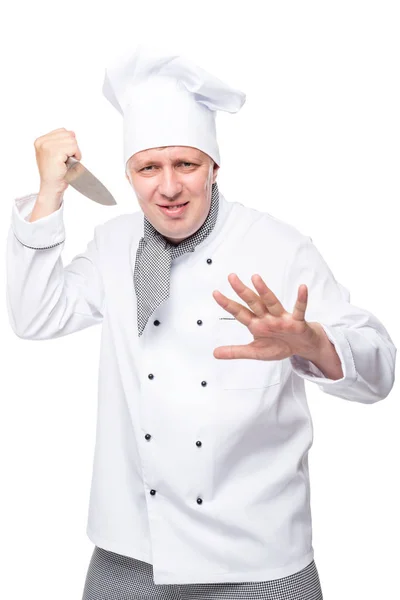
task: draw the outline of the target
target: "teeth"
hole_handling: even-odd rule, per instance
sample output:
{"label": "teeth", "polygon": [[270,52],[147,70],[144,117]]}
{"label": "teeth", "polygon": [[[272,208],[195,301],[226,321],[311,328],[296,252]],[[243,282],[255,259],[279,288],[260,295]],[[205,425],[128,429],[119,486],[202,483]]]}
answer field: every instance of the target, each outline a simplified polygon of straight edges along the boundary
{"label": "teeth", "polygon": [[181,205],[177,205],[173,207],[166,206],[168,207],[165,207],[169,210],[175,210],[181,207],[182,206],[184,205],[182,203]]}

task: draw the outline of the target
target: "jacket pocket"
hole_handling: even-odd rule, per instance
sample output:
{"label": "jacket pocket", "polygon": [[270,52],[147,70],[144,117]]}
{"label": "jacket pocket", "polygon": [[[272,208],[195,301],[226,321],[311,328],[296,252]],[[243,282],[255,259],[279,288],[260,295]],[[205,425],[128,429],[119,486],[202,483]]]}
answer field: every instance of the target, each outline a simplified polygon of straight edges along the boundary
{"label": "jacket pocket", "polygon": [[[280,384],[282,376],[282,360],[267,361],[251,359],[215,359],[217,373],[216,377],[219,387],[226,390],[255,389],[261,389]],[[254,338],[246,326],[239,322],[233,317],[217,317],[214,340],[214,347],[232,345],[246,345],[252,342]]]}

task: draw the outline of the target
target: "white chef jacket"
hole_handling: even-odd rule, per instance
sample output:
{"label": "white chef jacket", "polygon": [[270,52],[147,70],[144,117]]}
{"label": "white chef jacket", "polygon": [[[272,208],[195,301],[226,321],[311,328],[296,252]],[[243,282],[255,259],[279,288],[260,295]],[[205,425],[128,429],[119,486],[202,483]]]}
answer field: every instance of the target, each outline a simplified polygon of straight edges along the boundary
{"label": "white chef jacket", "polygon": [[[225,199],[220,192],[219,214],[214,229],[195,249],[176,258],[171,265],[170,297],[153,313],[140,339],[137,330],[137,306],[133,278],[136,250],[143,233],[143,211],[120,215],[96,226],[86,250],[64,267],[61,259],[65,234],[63,219],[64,201],[55,212],[31,223],[27,221],[37,194],[14,199],[7,251],[7,303],[12,330],[22,339],[43,340],[67,335],[93,325],[102,324],[98,388],[98,416],[87,528],[88,539],[103,548],[153,564],[155,584],[262,581],[288,576],[304,568],[313,558],[308,453],[313,441],[313,425],[305,393],[304,379],[315,383],[322,392],[351,401],[370,404],[385,398],[393,387],[396,349],[383,324],[372,313],[349,303],[349,291],[338,283],[310,237],[267,213]],[[320,322],[339,354],[344,376],[336,381],[325,377],[315,365],[299,356],[273,361],[242,359],[226,360],[214,358],[213,351],[217,346],[252,342],[250,331],[217,304],[212,295],[214,288],[243,304],[226,279],[233,271],[251,288],[251,275],[258,272],[290,313],[293,309],[300,283],[307,284],[309,292],[306,320]]]}

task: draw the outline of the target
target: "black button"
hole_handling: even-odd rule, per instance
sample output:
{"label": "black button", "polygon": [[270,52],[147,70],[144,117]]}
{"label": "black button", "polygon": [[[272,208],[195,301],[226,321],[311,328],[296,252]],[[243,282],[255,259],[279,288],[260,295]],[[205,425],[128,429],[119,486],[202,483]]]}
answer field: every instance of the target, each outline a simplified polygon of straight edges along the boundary
{"label": "black button", "polygon": [[198,321],[197,319],[197,324],[199,325],[203,325],[201,324],[203,323],[201,319],[199,319]]}
{"label": "black button", "polygon": [[212,259],[208,258],[207,261],[208,264],[211,264],[212,263]]}
{"label": "black button", "polygon": [[200,441],[196,441],[196,445],[199,447],[203,446],[202,445],[202,442]]}
{"label": "black button", "polygon": [[151,495],[155,495],[156,494],[156,490],[155,489],[151,489],[150,492]]}
{"label": "black button", "polygon": [[203,387],[207,385],[207,382],[206,381],[202,381],[201,384]]}
{"label": "black button", "polygon": [[154,376],[151,372],[148,376],[149,379],[153,379],[154,377]]}
{"label": "black button", "polygon": [[160,323],[161,322],[157,319],[156,319],[153,324],[156,326],[158,326]]}
{"label": "black button", "polygon": [[145,436],[145,439],[148,440],[151,438],[151,435],[147,433]]}
{"label": "black button", "polygon": [[200,504],[203,502],[202,498],[198,497],[197,499],[197,503]]}

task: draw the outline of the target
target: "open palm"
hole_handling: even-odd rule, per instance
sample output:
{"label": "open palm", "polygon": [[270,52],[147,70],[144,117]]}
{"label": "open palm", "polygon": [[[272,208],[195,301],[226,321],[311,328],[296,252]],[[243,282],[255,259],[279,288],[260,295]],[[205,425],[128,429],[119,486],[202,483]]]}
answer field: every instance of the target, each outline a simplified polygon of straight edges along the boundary
{"label": "open palm", "polygon": [[220,359],[235,359],[280,360],[302,352],[307,348],[312,348],[316,341],[316,332],[305,320],[308,296],[308,289],[304,283],[299,286],[297,299],[292,313],[287,312],[273,292],[267,286],[260,275],[252,275],[252,281],[258,294],[244,284],[234,272],[227,277],[229,282],[236,293],[242,298],[249,308],[227,297],[217,290],[213,290],[213,297],[221,307],[236,318],[241,323],[248,328],[255,339],[248,344],[221,346],[214,349],[214,357]]}

